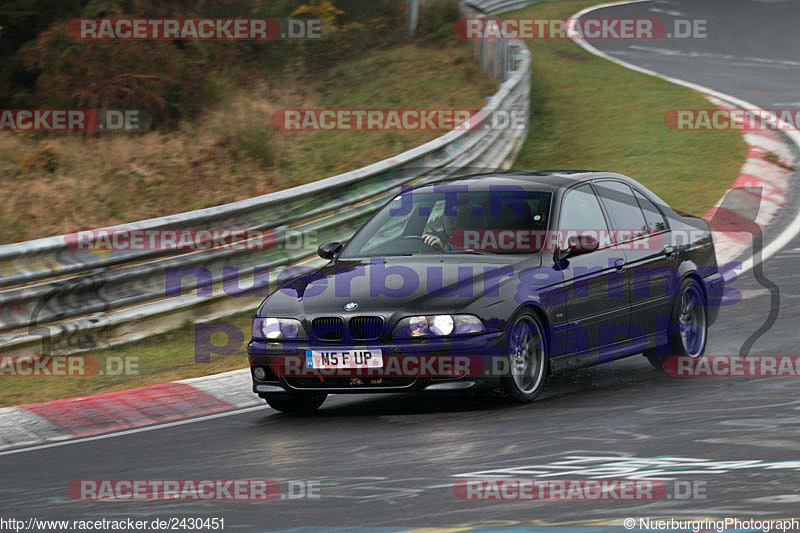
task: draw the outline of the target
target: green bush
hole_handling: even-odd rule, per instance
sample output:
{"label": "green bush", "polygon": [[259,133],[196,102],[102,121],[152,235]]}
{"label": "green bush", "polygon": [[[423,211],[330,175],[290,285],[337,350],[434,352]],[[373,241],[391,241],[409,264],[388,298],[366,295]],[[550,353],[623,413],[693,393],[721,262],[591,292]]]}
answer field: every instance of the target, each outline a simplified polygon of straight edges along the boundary
{"label": "green bush", "polygon": [[[272,78],[288,69],[314,76],[345,59],[352,59],[367,49],[383,48],[406,41],[406,3],[398,0],[227,0],[223,2],[209,2],[202,0],[136,0],[9,0],[0,7],[0,47],[5,59],[0,66],[0,108],[36,107],[133,108],[146,110],[153,118],[155,127],[173,127],[223,97],[227,86],[251,82],[255,77]],[[324,19],[321,39],[258,41],[79,41],[66,34],[66,22],[77,17],[177,17],[306,17]],[[451,32],[453,22],[458,16],[456,0],[421,0],[420,36],[426,41],[435,40]]]}
{"label": "green bush", "polygon": [[417,34],[427,41],[431,41],[435,42],[442,41],[452,36],[453,32],[453,25],[460,17],[458,5],[458,0],[423,0],[420,10],[419,26]]}

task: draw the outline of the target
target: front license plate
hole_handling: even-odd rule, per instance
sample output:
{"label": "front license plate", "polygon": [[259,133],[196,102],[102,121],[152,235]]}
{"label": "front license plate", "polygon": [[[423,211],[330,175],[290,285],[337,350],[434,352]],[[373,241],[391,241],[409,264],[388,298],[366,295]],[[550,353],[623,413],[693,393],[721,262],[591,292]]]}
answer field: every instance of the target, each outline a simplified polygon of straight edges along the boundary
{"label": "front license plate", "polygon": [[322,351],[314,350],[306,350],[306,368],[321,369],[374,368],[382,368],[383,363],[381,350],[371,349],[351,349],[347,350],[326,350]]}

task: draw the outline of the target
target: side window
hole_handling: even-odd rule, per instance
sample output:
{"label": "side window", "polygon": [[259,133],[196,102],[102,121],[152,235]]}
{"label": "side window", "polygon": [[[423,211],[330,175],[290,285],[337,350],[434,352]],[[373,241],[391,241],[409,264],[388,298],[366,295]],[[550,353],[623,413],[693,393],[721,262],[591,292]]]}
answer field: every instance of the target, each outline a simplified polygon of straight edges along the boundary
{"label": "side window", "polygon": [[591,186],[587,183],[567,192],[563,200],[559,224],[559,230],[563,232],[572,230],[576,231],[589,230],[607,231],[608,229],[598,200]]}
{"label": "side window", "polygon": [[608,212],[614,229],[618,231],[623,231],[634,236],[648,233],[648,226],[639,204],[634,197],[632,189],[626,184],[616,181],[601,181],[596,183],[597,190]]}
{"label": "side window", "polygon": [[634,194],[644,212],[649,232],[658,232],[666,230],[668,227],[665,218],[655,205],[648,199],[638,191],[634,190]]}

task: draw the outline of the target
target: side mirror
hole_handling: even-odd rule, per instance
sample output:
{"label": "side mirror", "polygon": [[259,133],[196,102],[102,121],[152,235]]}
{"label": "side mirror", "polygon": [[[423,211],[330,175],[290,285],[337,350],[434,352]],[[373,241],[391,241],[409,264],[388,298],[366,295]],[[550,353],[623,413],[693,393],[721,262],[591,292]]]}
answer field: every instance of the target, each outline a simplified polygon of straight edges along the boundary
{"label": "side mirror", "polygon": [[583,255],[596,251],[599,247],[599,243],[597,239],[589,235],[583,235],[579,237],[575,236],[569,237],[565,248],[557,251],[556,258],[557,262],[576,256]]}
{"label": "side mirror", "polygon": [[321,244],[318,248],[318,255],[322,258],[327,260],[331,260],[336,257],[343,247],[343,243],[334,241],[330,241]]}

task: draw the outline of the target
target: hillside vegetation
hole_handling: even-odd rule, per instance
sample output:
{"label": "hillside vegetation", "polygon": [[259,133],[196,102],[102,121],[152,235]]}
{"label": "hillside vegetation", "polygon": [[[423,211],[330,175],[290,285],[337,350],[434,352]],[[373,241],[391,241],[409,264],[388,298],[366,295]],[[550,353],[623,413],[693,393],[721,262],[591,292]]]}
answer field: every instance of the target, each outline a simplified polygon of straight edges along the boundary
{"label": "hillside vegetation", "polygon": [[[382,132],[288,132],[276,130],[269,121],[273,111],[281,109],[363,108],[479,108],[494,87],[474,64],[470,43],[454,38],[451,27],[458,14],[454,0],[429,1],[417,39],[406,37],[404,2],[377,0],[296,1],[282,0],[208,2],[183,0],[178,2],[62,1],[45,10],[28,8],[41,2],[15,0],[0,7],[0,21],[5,33],[0,45],[11,60],[0,67],[0,108],[113,108],[144,109],[154,117],[154,129],[145,133],[0,133],[0,244],[132,221],[227,203],[341,173],[389,157],[442,134],[430,131]],[[76,17],[204,17],[307,17],[323,19],[322,39],[259,41],[77,41],[65,33],[67,21]]]}

